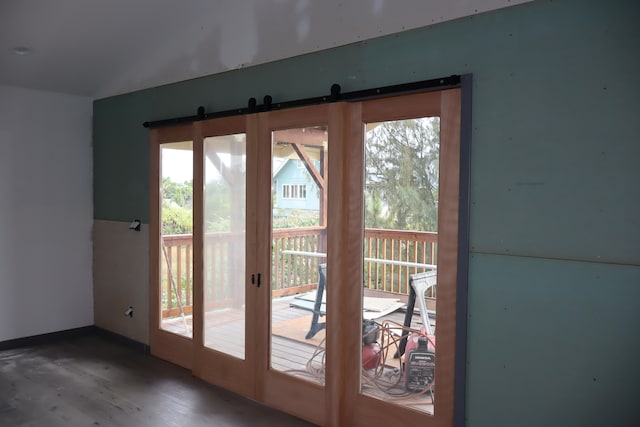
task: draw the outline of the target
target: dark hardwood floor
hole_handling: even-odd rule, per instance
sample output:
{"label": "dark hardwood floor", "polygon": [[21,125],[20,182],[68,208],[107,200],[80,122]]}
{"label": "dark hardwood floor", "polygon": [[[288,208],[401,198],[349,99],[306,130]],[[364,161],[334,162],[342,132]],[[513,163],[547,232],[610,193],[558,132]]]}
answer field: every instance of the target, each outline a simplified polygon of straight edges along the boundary
{"label": "dark hardwood floor", "polygon": [[48,343],[0,351],[0,426],[39,426],[48,427],[103,426],[152,427],[175,426],[194,427],[205,426],[311,426],[307,422],[300,420],[206,383],[192,376],[189,371],[145,354],[138,348],[134,348],[102,334],[93,333]]}

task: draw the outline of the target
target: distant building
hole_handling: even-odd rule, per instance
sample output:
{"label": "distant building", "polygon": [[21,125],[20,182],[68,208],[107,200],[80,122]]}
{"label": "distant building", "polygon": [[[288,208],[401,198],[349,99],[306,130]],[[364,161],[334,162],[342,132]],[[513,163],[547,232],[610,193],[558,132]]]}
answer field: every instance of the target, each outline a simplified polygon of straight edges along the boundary
{"label": "distant building", "polygon": [[[273,182],[273,187],[276,191],[274,210],[278,212],[278,215],[287,215],[287,211],[296,210],[319,211],[319,200],[317,186],[301,160],[287,159],[274,171]],[[314,165],[319,169],[319,162],[314,161]]]}

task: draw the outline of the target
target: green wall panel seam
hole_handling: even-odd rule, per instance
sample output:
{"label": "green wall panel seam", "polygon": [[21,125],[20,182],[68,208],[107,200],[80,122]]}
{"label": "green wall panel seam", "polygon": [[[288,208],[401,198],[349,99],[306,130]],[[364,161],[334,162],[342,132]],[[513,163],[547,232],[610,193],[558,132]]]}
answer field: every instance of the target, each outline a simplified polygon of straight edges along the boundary
{"label": "green wall panel seam", "polygon": [[625,261],[602,258],[596,259],[576,257],[559,256],[535,254],[531,254],[519,252],[504,252],[484,250],[470,250],[470,254],[488,255],[505,256],[510,257],[527,258],[547,260],[565,261],[570,262],[581,262],[595,264],[603,264],[627,266],[640,266],[640,261]]}

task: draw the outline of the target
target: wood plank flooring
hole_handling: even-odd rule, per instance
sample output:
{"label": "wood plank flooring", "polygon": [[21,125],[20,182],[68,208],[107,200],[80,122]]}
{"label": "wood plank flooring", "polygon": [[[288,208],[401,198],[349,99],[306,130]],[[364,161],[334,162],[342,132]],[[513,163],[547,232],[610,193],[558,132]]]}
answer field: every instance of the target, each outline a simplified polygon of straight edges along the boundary
{"label": "wood plank flooring", "polygon": [[182,426],[196,427],[203,426],[311,426],[311,424],[211,385],[191,376],[188,371],[150,356],[101,334],[91,334],[51,343],[0,351],[0,426],[72,427],[79,426],[124,426],[147,427]]}

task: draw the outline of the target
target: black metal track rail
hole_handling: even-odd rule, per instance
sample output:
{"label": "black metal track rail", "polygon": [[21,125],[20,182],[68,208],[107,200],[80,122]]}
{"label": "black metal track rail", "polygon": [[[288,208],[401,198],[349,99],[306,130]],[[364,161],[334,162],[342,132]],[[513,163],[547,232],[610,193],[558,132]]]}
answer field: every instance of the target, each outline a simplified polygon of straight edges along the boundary
{"label": "black metal track rail", "polygon": [[275,103],[270,95],[264,95],[263,104],[259,105],[254,97],[248,100],[247,107],[222,111],[206,113],[204,106],[198,106],[196,115],[145,122],[142,124],[146,128],[155,128],[193,122],[202,120],[277,110],[342,101],[351,102],[397,95],[460,86],[461,79],[459,75],[453,75],[448,77],[426,80],[415,82],[342,93],[340,85],[332,84],[329,95]]}

